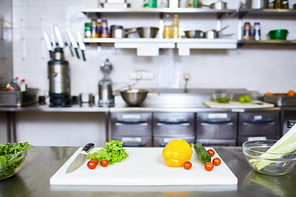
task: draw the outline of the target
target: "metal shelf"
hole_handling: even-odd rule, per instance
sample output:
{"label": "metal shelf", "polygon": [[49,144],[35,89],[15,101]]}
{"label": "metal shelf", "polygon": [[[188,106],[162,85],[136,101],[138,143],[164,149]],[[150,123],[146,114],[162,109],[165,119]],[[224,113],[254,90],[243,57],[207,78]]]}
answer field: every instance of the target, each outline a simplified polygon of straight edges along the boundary
{"label": "metal shelf", "polygon": [[258,41],[254,40],[240,40],[237,42],[238,46],[247,45],[296,45],[296,40],[262,40]]}
{"label": "metal shelf", "polygon": [[239,18],[241,18],[245,16],[246,15],[268,15],[273,16],[271,15],[277,16],[281,15],[292,16],[296,16],[296,9],[238,9],[237,11],[239,15]]}

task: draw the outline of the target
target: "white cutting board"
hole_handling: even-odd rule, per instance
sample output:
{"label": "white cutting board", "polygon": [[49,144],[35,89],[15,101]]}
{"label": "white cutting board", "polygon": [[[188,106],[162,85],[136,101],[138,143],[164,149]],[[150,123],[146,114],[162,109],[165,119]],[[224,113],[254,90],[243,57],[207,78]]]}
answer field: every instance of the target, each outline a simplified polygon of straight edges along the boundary
{"label": "white cutting board", "polygon": [[[194,152],[191,159],[192,167],[190,170],[186,170],[182,167],[174,168],[166,165],[162,156],[162,152],[163,148],[125,148],[129,155],[127,158],[119,163],[115,163],[104,168],[99,165],[93,170],[88,169],[87,165],[87,161],[78,169],[71,173],[66,174],[66,170],[70,164],[76,157],[82,149],[82,146],[69,159],[50,179],[50,184],[53,185],[237,185],[238,180],[221,158],[216,152],[215,157],[219,157],[222,161],[220,166],[216,167],[210,172],[206,171]],[[94,148],[91,152],[100,149],[98,148]]]}
{"label": "white cutting board", "polygon": [[266,103],[267,102],[262,102],[260,101],[261,104],[251,103],[243,103],[232,101],[234,102],[224,103],[220,103],[213,101],[204,101],[206,102],[202,102],[208,107],[213,108],[237,108],[241,109],[248,108],[265,108],[274,107],[274,104]]}

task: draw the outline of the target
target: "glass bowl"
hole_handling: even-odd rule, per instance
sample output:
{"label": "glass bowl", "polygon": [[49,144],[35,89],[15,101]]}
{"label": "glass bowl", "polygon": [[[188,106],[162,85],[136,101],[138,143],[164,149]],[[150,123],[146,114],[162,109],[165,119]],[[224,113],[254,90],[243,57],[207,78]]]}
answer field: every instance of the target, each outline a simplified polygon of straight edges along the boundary
{"label": "glass bowl", "polygon": [[27,150],[22,150],[24,151],[18,152],[15,154],[11,154],[7,156],[0,156],[0,180],[8,178],[12,176],[17,173],[20,169],[27,154]]}
{"label": "glass bowl", "polygon": [[254,141],[248,141],[244,142],[242,146],[243,152],[247,161],[252,168],[258,172],[263,174],[270,175],[283,175],[288,173],[292,171],[296,164],[296,151],[295,151],[291,153],[265,153],[269,148],[277,142],[277,140],[256,140]]}
{"label": "glass bowl", "polygon": [[228,103],[232,101],[233,99],[233,94],[225,93],[214,93],[213,96],[213,100],[219,103]]}

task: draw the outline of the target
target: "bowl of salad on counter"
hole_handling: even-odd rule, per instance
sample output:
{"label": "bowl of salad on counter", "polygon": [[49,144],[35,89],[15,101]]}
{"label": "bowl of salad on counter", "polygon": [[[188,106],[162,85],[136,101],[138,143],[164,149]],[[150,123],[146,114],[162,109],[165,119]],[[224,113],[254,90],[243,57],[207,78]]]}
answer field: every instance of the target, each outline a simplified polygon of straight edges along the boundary
{"label": "bowl of salad on counter", "polygon": [[34,147],[27,142],[21,143],[16,142],[18,143],[11,143],[13,144],[8,143],[4,143],[0,144],[0,180],[2,180],[10,177],[17,173],[21,168],[25,158],[27,154],[27,149]]}
{"label": "bowl of salad on counter", "polygon": [[213,93],[213,100],[219,103],[228,103],[232,101],[233,99],[233,94],[225,93]]}

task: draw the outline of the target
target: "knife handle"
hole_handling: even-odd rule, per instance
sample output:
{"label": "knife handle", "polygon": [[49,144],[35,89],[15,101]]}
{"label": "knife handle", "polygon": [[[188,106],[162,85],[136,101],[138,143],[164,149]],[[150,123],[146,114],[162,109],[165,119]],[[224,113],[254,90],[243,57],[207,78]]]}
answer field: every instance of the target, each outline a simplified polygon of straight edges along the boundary
{"label": "knife handle", "polygon": [[75,48],[75,51],[78,59],[80,59],[79,52],[78,54],[78,50],[79,49]]}
{"label": "knife handle", "polygon": [[85,55],[83,50],[80,52],[82,52],[82,56],[84,61],[86,61]]}
{"label": "knife handle", "polygon": [[94,144],[93,143],[89,143],[87,144],[83,147],[82,151],[84,151],[88,153],[90,150],[90,149],[94,148]]}

